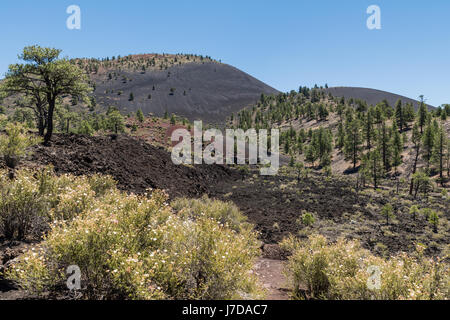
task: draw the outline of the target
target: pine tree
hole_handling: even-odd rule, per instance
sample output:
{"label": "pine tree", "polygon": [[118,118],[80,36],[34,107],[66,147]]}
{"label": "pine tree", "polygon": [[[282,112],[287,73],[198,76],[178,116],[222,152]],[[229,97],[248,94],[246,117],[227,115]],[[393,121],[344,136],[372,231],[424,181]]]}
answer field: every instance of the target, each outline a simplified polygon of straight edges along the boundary
{"label": "pine tree", "polygon": [[418,122],[420,129],[420,133],[423,134],[423,129],[426,123],[428,115],[428,111],[426,106],[424,102],[423,96],[420,96],[421,100],[418,112]]}
{"label": "pine tree", "polygon": [[402,137],[400,133],[397,129],[397,127],[394,122],[393,130],[392,135],[393,133],[392,140],[392,147],[393,151],[392,164],[394,166],[395,170],[395,174],[397,177],[397,168],[402,162],[402,158],[401,154],[403,150],[403,144]]}
{"label": "pine tree", "polygon": [[405,120],[404,116],[402,103],[400,99],[396,102],[395,111],[395,121],[401,133],[402,132],[403,132],[405,125]]}
{"label": "pine tree", "polygon": [[331,131],[321,127],[313,132],[312,140],[311,144],[313,145],[317,155],[317,160],[319,158],[321,166],[325,166],[329,165],[331,161],[332,141],[332,136]]}
{"label": "pine tree", "polygon": [[374,136],[373,120],[374,114],[374,108],[370,107],[364,118],[364,135],[366,142],[367,149],[370,150],[372,147],[372,140]]}
{"label": "pine tree", "polygon": [[314,166],[315,161],[317,160],[317,156],[316,151],[314,147],[315,146],[311,144],[306,148],[305,157],[305,161],[311,163],[311,166]]}
{"label": "pine tree", "polygon": [[390,138],[390,134],[389,136],[390,131],[387,126],[385,118],[383,116],[381,123],[379,138],[379,145],[381,149],[383,165],[384,169],[384,173],[388,172],[390,168],[391,153]]}
{"label": "pine tree", "polygon": [[350,158],[352,161],[354,170],[356,168],[356,164],[359,159],[361,148],[362,139],[361,138],[360,126],[359,122],[356,118],[348,123],[348,129],[345,140],[344,148],[344,152],[347,158]]}
{"label": "pine tree", "polygon": [[344,146],[345,140],[345,136],[344,127],[342,123],[342,121],[340,121],[338,125],[338,130],[336,140],[336,146],[338,149],[342,149]]}
{"label": "pine tree", "polygon": [[144,122],[145,118],[143,113],[141,109],[138,109],[137,113],[136,111],[136,116],[139,122],[142,122],[140,123]]}
{"label": "pine tree", "polygon": [[427,125],[424,132],[423,137],[423,155],[427,165],[427,171],[430,167],[430,165],[432,154],[435,134],[433,125]]}
{"label": "pine tree", "polygon": [[[413,128],[412,137],[412,141],[414,145],[415,152],[415,156],[412,170],[411,175],[413,177],[416,172],[417,168],[418,159],[421,152],[422,137],[419,131],[419,125],[416,123]],[[412,195],[413,191],[414,182],[412,177],[411,179],[410,188],[409,194]]]}
{"label": "pine tree", "polygon": [[383,168],[381,158],[381,153],[379,148],[375,148],[367,153],[363,158],[363,173],[369,177],[372,181],[375,189],[377,189],[379,183],[382,178],[382,174]]}
{"label": "pine tree", "polygon": [[448,140],[444,131],[445,129],[441,126],[437,131],[435,135],[435,139],[433,144],[433,148],[432,157],[433,162],[437,164],[439,169],[439,179],[441,183],[441,186],[443,186],[444,178],[443,180],[444,160],[445,154],[447,143],[448,145]]}
{"label": "pine tree", "polygon": [[385,218],[386,216],[386,224],[389,224],[389,218],[393,218],[394,216],[393,212],[393,208],[391,204],[388,203],[382,208],[381,213]]}

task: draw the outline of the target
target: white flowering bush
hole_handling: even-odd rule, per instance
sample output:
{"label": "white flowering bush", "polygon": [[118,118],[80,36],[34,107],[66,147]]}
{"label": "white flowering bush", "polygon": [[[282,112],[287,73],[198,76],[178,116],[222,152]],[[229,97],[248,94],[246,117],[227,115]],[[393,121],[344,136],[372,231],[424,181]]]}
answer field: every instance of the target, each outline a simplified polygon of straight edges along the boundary
{"label": "white flowering bush", "polygon": [[55,220],[70,220],[91,206],[94,198],[102,196],[109,190],[115,187],[115,183],[111,177],[95,175],[88,177],[76,177],[68,175],[55,176],[51,167],[47,167],[40,170],[30,170],[24,169],[16,171],[16,176],[14,180],[9,179],[7,171],[0,169],[0,233],[7,239],[16,239],[23,240],[34,231],[39,232],[46,228],[49,222]]}
{"label": "white flowering bush", "polygon": [[[6,272],[6,277],[15,281],[24,289],[35,295],[45,292],[60,293],[65,290],[66,268],[71,265],[77,265],[81,271],[82,297],[86,299],[248,299],[261,298],[262,290],[258,287],[256,278],[251,272],[255,258],[260,254],[256,233],[248,226],[237,231],[212,215],[191,216],[183,213],[179,206],[175,211],[167,202],[168,198],[164,192],[156,190],[147,195],[140,196],[121,192],[114,187],[103,191],[99,197],[93,189],[102,189],[97,179],[94,184],[92,178],[75,178],[66,176],[60,179],[76,179],[79,184],[77,188],[67,187],[50,215],[55,218],[44,241],[23,255]],[[220,202],[215,202],[216,208],[221,209]]]}
{"label": "white flowering bush", "polygon": [[[328,244],[326,238],[320,235],[312,235],[305,241],[301,241],[293,237],[287,238],[281,246],[291,252],[286,268],[286,274],[289,278],[292,286],[292,298],[297,299],[368,299],[396,300],[401,299],[449,299],[450,278],[448,265],[439,259],[428,258],[423,255],[423,247],[419,245],[415,255],[402,253],[387,260],[373,255],[367,250],[363,249],[358,241],[349,241],[342,239],[333,244]],[[371,281],[379,275],[379,286],[370,286]],[[374,267],[379,270],[379,274],[373,274],[370,270]]]}
{"label": "white flowering bush", "polygon": [[250,228],[252,227],[247,221],[247,217],[243,215],[235,205],[231,202],[225,202],[208,198],[206,195],[199,199],[178,198],[170,204],[177,211],[180,216],[193,220],[200,218],[211,218],[232,229],[237,232]]}

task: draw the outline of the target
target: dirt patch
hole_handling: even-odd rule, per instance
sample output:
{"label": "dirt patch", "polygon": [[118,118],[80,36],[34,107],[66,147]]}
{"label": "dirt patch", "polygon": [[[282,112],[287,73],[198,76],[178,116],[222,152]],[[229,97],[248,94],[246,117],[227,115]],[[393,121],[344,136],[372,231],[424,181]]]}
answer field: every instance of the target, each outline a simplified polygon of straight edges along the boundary
{"label": "dirt patch", "polygon": [[257,261],[253,270],[258,277],[261,284],[265,289],[267,293],[266,300],[289,300],[289,290],[287,284],[286,278],[283,274],[283,267],[284,269],[283,261],[264,258],[262,258]]}

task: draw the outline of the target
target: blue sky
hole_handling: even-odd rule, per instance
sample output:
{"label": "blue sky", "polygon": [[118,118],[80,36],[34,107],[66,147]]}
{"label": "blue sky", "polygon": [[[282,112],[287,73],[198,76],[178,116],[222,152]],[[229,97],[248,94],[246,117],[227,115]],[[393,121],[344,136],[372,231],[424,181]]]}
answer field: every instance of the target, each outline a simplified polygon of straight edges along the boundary
{"label": "blue sky", "polygon": [[[17,55],[24,46],[34,44],[60,48],[68,57],[101,57],[141,53],[194,53],[207,55],[239,68],[281,91],[288,91],[305,85],[354,86],[369,87],[389,91],[414,98],[424,93],[428,103],[436,106],[450,102],[450,1],[444,0],[422,1],[408,0],[350,0],[278,1],[252,0],[198,0],[172,1],[132,0],[128,1],[48,0],[24,0],[20,1],[2,1],[0,5],[0,75],[4,75],[9,64],[17,61]],[[81,6],[81,30],[67,30],[66,25],[66,8],[73,4]],[[381,30],[369,30],[366,26],[367,6],[377,4],[381,9]]]}

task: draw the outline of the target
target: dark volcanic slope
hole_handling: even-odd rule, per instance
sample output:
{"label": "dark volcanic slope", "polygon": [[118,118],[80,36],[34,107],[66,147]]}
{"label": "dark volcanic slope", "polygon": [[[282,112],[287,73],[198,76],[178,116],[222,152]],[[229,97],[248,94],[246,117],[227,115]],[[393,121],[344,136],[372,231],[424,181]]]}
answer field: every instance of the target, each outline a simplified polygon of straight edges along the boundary
{"label": "dark volcanic slope", "polygon": [[[352,98],[364,100],[370,105],[375,105],[380,102],[385,98],[391,106],[394,106],[397,100],[400,99],[404,103],[412,103],[417,111],[419,101],[415,100],[399,95],[384,91],[374,89],[355,87],[332,87],[325,90],[333,95],[333,96],[338,97]],[[429,108],[435,108],[432,106],[428,105]]]}
{"label": "dark volcanic slope", "polygon": [[[106,106],[114,105],[119,107],[122,111],[135,111],[140,108],[146,114],[150,112],[160,116],[166,111],[185,117],[191,120],[202,120],[210,122],[221,122],[235,112],[250,104],[255,103],[260,97],[261,93],[268,94],[275,94],[279,92],[247,74],[229,65],[211,62],[205,63],[191,63],[169,67],[165,70],[149,70],[144,73],[140,72],[115,71],[120,75],[109,80],[108,73],[115,72],[111,70],[100,78],[94,78],[97,84],[96,97],[99,103]],[[130,93],[134,94],[134,101],[129,101]],[[171,95],[170,88],[176,89]],[[119,89],[123,94],[118,95]]]}
{"label": "dark volcanic slope", "polygon": [[239,174],[224,166],[214,165],[200,165],[193,167],[173,164],[169,153],[163,149],[157,148],[142,141],[125,135],[113,139],[108,136],[91,137],[78,135],[65,135],[59,134],[54,136],[51,147],[47,147],[40,145],[36,146],[31,161],[41,165],[53,165],[56,173],[68,173],[76,175],[87,175],[96,173],[111,175],[118,183],[118,187],[123,190],[138,193],[143,193],[149,188],[166,189],[170,196],[187,196],[194,197],[206,193],[210,186],[220,181],[235,179]]}

